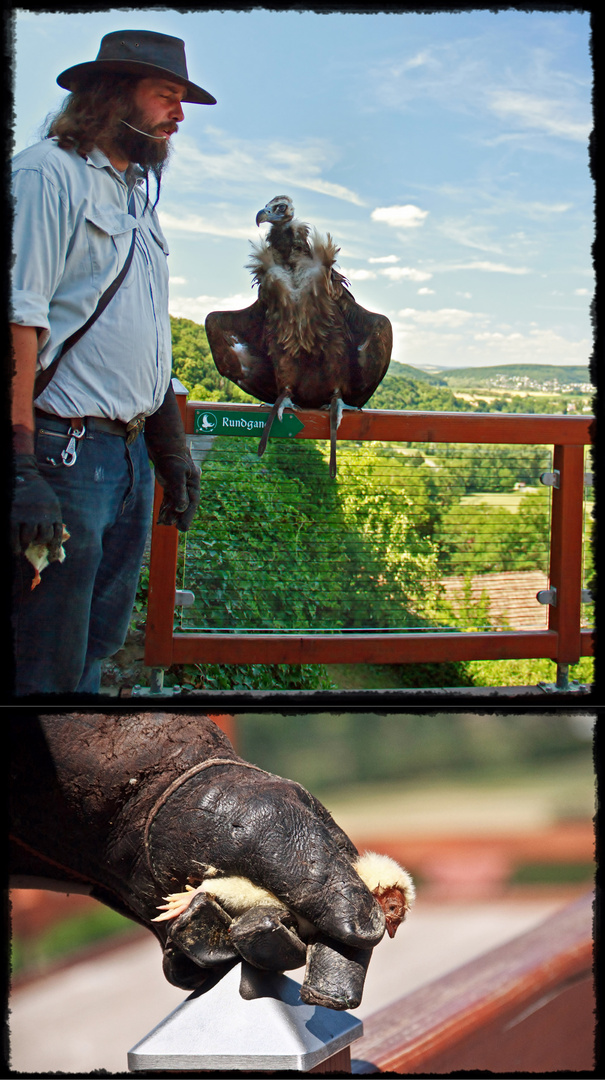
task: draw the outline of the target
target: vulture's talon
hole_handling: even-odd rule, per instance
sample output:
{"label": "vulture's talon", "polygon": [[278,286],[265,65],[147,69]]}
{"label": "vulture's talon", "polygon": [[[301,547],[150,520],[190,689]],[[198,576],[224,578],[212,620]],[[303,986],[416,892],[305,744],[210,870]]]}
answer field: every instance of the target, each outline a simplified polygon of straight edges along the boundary
{"label": "vulture's talon", "polygon": [[278,409],[277,413],[277,417],[280,422],[282,421],[284,411],[287,407],[295,411],[296,407],[293,403],[290,397],[285,397],[282,401]]}
{"label": "vulture's talon", "polygon": [[278,420],[281,421],[283,413],[285,407],[293,407],[287,387],[277,398],[273,404],[264,426],[258,449],[258,456],[261,458],[265,451],[269,437],[273,422],[277,416]]}

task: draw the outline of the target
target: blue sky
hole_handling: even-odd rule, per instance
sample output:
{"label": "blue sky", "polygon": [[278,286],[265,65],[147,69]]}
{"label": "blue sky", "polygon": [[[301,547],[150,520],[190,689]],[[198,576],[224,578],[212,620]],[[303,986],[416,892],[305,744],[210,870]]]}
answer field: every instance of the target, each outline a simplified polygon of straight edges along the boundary
{"label": "blue sky", "polygon": [[531,363],[588,363],[591,350],[590,300],[592,296],[593,182],[589,172],[588,139],[592,123],[589,13],[522,12],[323,14],[263,10],[180,12],[122,9],[85,14],[16,12],[15,151],[35,142],[45,114],[59,106],[65,94],[54,81],[62,69],[95,56],[103,33],[126,28],[159,30],[185,39],[190,78],[215,95],[217,106],[187,105],[163,184],[159,215],[170,246],[171,313],[202,322],[210,309],[247,307],[255,298],[248,269],[249,241],[259,237],[255,214],[273,195],[290,194],[300,218],[332,234],[341,249],[338,261],[361,305],[389,316],[394,328],[393,359],[420,367]]}

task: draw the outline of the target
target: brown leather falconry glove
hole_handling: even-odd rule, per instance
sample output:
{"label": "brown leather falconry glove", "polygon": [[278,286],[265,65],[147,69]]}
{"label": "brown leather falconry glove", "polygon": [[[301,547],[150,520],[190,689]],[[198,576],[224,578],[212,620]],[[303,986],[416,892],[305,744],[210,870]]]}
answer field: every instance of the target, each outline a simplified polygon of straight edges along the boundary
{"label": "brown leather falconry glove", "polygon": [[188,450],[180,412],[174,391],[171,384],[159,409],[145,420],[145,440],[149,456],[154,465],[156,477],[164,490],[164,497],[158,517],[158,524],[173,525],[185,533],[190,527],[200,499],[200,472],[194,463]]}
{"label": "brown leather falconry glove", "polygon": [[[369,957],[385,930],[384,912],[351,866],[357,850],[319,801],[298,784],[263,771],[241,759],[213,721],[206,716],[159,713],[114,714],[66,713],[34,717],[18,714],[12,724],[11,851],[12,884],[16,887],[78,888],[153,930],[163,946],[165,976],[183,989],[208,988],[242,957],[258,968],[283,971],[308,962],[301,998],[341,1010],[359,1004]],[[273,896],[235,917],[205,891],[197,893],[189,906],[172,921],[154,922],[167,894],[198,886],[210,874],[219,882],[228,876],[240,875]]]}

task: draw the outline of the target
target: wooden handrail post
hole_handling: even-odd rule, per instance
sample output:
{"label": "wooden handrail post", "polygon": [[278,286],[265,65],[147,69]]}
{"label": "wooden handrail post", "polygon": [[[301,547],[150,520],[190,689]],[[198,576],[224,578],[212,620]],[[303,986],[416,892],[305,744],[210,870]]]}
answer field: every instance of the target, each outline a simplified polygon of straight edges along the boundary
{"label": "wooden handrail post", "polygon": [[559,487],[553,487],[550,559],[550,587],[556,589],[556,602],[549,608],[549,629],[558,633],[557,665],[567,665],[577,663],[581,655],[580,629],[581,619],[583,491],[584,485],[584,447],[580,445],[555,445],[553,467],[559,474]]}
{"label": "wooden handrail post", "polygon": [[[173,643],[173,628],[175,604],[175,588],[178,552],[178,529],[174,526],[157,525],[157,520],[163,496],[162,488],[156,480],[154,498],[149,575],[149,586],[145,642],[145,664],[149,667],[168,667],[172,663]],[[173,378],[172,383],[184,425],[188,392],[179,380]]]}

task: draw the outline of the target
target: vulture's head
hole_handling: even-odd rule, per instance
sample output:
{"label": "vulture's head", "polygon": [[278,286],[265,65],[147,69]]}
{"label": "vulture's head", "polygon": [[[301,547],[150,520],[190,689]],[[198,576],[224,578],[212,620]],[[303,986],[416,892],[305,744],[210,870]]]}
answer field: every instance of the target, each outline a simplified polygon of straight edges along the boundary
{"label": "vulture's head", "polygon": [[270,200],[263,209],[258,212],[256,216],[256,223],[258,227],[262,222],[268,222],[274,225],[285,224],[291,221],[294,216],[294,208],[292,200],[286,196],[277,196]]}

